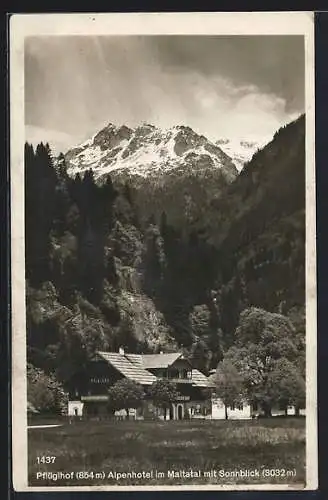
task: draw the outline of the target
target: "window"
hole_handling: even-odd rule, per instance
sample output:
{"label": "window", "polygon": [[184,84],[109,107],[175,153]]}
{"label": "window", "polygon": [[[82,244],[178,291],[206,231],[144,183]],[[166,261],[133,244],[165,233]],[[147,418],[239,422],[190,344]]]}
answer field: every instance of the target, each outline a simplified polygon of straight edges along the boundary
{"label": "window", "polygon": [[235,404],[235,403],[230,406],[230,410],[234,411],[237,410],[241,411],[245,408],[244,407],[243,403],[241,403]]}
{"label": "window", "polygon": [[100,378],[94,377],[90,379],[90,382],[94,384],[108,384],[110,382],[109,378],[105,377]]}

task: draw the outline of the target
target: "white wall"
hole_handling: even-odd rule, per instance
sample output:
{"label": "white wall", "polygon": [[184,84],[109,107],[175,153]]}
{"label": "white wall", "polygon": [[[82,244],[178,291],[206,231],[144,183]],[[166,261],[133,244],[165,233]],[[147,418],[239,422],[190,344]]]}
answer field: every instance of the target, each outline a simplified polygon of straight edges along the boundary
{"label": "white wall", "polygon": [[71,416],[81,416],[83,415],[83,411],[84,403],[80,401],[69,401],[68,404],[68,415]]}
{"label": "white wall", "polygon": [[[271,411],[271,415],[274,416],[285,416],[286,414],[285,410],[284,409],[276,408],[272,408]],[[294,406],[288,406],[287,409],[287,414],[288,416],[292,416],[295,415],[295,410]]]}
{"label": "white wall", "polygon": [[[114,414],[117,417],[121,417],[119,418],[126,419],[127,417],[126,410],[124,409],[120,409],[122,410],[116,410]],[[134,408],[130,408],[129,411],[129,419],[136,419],[137,415],[137,410]]]}
{"label": "white wall", "polygon": [[[272,414],[272,416],[285,415],[285,410],[282,410],[273,408],[271,412]],[[293,416],[296,414],[295,407],[293,406],[288,406],[287,409],[287,415],[289,416]],[[305,409],[300,409],[299,413],[301,414],[299,415],[305,416]]]}
{"label": "white wall", "polygon": [[212,401],[212,419],[225,419],[225,406],[220,398],[213,398]]}
{"label": "white wall", "polygon": [[[242,410],[237,408],[233,409],[229,407],[227,409],[228,419],[251,419],[251,406],[245,402]],[[225,406],[220,398],[212,398],[212,419],[225,419]]]}
{"label": "white wall", "polygon": [[251,419],[251,407],[248,403],[244,403],[242,409],[237,408],[233,409],[233,410],[228,407],[228,418],[231,419]]}

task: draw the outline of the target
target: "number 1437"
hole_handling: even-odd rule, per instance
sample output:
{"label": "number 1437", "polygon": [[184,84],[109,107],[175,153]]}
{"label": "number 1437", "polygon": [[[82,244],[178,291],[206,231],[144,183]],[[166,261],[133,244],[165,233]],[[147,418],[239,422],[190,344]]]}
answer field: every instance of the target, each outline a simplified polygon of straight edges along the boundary
{"label": "number 1437", "polygon": [[40,464],[46,464],[55,463],[56,457],[54,456],[37,456],[36,459],[37,463]]}

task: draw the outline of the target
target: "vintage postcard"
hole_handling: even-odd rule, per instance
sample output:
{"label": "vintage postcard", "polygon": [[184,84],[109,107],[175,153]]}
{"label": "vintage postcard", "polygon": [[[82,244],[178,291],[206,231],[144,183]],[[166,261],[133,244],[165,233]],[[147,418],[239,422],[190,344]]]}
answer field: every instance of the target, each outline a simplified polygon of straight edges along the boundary
{"label": "vintage postcard", "polygon": [[282,12],[272,13],[72,14],[13,15],[10,20],[10,95],[12,266],[12,428],[13,484],[16,491],[224,489],[228,490],[317,489],[316,296],[314,109],[314,26],[312,13]]}

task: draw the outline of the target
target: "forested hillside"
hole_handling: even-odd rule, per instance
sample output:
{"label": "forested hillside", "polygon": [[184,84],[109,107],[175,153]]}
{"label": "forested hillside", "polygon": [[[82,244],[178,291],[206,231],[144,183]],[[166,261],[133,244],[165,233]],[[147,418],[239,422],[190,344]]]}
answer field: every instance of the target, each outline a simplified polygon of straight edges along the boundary
{"label": "forested hillside", "polygon": [[297,334],[304,334],[305,234],[305,177],[304,140],[305,116],[277,132],[272,142],[254,156],[234,182],[220,188],[220,196],[206,200],[203,190],[191,200],[193,204],[192,219],[187,212],[172,220],[165,209],[170,198],[170,214],[174,208],[174,183],[165,187],[165,195],[157,200],[156,215],[150,208],[146,218],[147,195],[130,182],[115,182],[109,175],[100,183],[96,181],[92,170],[87,170],[83,175],[69,176],[64,156],[53,160],[49,146],[41,144],[35,149],[27,143],[25,147],[26,212],[27,347],[29,364],[55,376],[65,386],[77,367],[86,362],[97,349],[116,351],[121,344],[130,352],[153,352],[183,349],[197,367],[207,373],[215,367],[235,341],[235,334],[241,312],[251,306],[283,314],[290,318]]}

